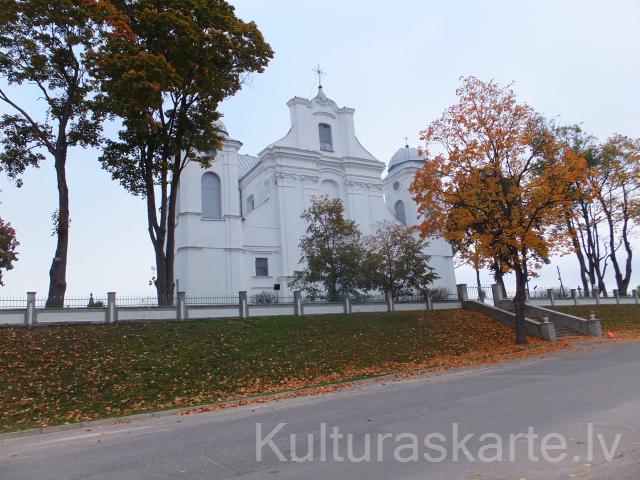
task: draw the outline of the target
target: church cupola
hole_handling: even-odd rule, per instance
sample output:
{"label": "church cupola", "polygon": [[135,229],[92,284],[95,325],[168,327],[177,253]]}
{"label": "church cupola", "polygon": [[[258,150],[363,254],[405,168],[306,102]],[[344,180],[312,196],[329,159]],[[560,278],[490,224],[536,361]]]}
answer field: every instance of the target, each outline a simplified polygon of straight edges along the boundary
{"label": "church cupola", "polygon": [[404,147],[399,149],[392,157],[388,165],[388,172],[389,172],[400,167],[410,166],[416,168],[422,168],[425,160],[424,156],[421,154],[417,148],[413,148],[406,145]]}

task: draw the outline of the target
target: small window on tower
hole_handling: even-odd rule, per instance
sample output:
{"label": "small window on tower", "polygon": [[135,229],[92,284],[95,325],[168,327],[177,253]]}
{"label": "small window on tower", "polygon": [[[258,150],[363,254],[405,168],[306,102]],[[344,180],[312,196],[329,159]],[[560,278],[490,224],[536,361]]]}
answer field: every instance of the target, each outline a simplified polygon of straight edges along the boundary
{"label": "small window on tower", "polygon": [[395,215],[398,220],[404,225],[406,226],[407,225],[405,212],[405,208],[404,203],[400,200],[398,200],[395,204]]}
{"label": "small window on tower", "polygon": [[333,152],[332,137],[331,126],[327,124],[321,123],[319,126],[319,130],[320,150],[325,151]]}
{"label": "small window on tower", "polygon": [[202,210],[202,217],[212,219],[221,219],[222,217],[221,184],[220,179],[215,173],[207,172],[202,175],[201,182]]}
{"label": "small window on tower", "polygon": [[255,275],[258,277],[265,277],[269,276],[268,265],[268,259],[266,258],[262,258],[259,257],[255,258]]}
{"label": "small window on tower", "polygon": [[250,211],[254,210],[255,206],[254,196],[253,195],[249,195],[247,198],[246,203],[246,207],[247,213],[252,212]]}

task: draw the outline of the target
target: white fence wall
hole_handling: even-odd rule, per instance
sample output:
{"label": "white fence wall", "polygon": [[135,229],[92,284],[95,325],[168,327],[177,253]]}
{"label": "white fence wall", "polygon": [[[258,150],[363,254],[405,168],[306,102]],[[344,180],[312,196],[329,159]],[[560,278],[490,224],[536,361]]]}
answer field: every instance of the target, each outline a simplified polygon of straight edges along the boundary
{"label": "white fence wall", "polygon": [[249,315],[257,317],[269,316],[288,315],[293,315],[294,311],[293,303],[289,305],[262,305],[258,306],[252,305],[249,306]]}
{"label": "white fence wall", "polygon": [[117,310],[117,315],[118,321],[134,321],[157,320],[177,320],[176,307],[119,307]]}
{"label": "white fence wall", "polygon": [[[57,324],[104,323],[107,319],[107,308],[74,308],[54,309],[34,308],[35,323],[40,325]],[[178,319],[177,307],[115,306],[117,321],[124,322],[147,321],[172,321]],[[188,319],[240,318],[239,305],[230,304],[218,305],[185,305]],[[249,317],[259,317],[294,314],[294,304],[249,305]],[[303,311],[305,315],[340,314],[344,312],[344,304],[340,302],[333,303],[303,303]],[[26,309],[18,308],[0,309],[0,326],[24,326],[27,315]],[[593,305],[638,304],[636,297],[601,297],[597,299],[592,297],[578,297],[577,305]],[[363,303],[351,302],[352,313],[381,312],[388,311],[386,302],[378,302]],[[414,311],[427,309],[425,302],[401,302],[395,304],[395,311]],[[434,310],[463,308],[460,301],[434,301],[431,306]],[[552,306],[551,298],[531,298],[528,303],[535,306]],[[556,306],[572,306],[577,301],[572,298],[555,298],[552,304]]]}
{"label": "white fence wall", "polygon": [[328,303],[326,304],[304,304],[304,315],[330,314],[335,314],[344,313],[344,307],[342,303]]}
{"label": "white fence wall", "polygon": [[94,309],[84,308],[82,309],[65,309],[64,311],[56,310],[37,309],[36,312],[37,323],[40,324],[63,323],[67,324],[80,323],[105,323],[106,315],[106,309]]}
{"label": "white fence wall", "polygon": [[437,303],[433,302],[433,309],[435,310],[452,309],[461,309],[463,304],[459,301],[450,301],[448,302]]}
{"label": "white fence wall", "polygon": [[[38,308],[34,310],[35,316],[35,325],[102,323],[107,323],[107,308],[74,308],[46,309]],[[115,318],[120,322],[153,321],[174,321],[178,319],[177,307],[173,306],[165,307],[139,307],[117,306]],[[240,318],[239,305],[230,305],[193,306],[186,305],[187,318],[191,320],[225,318]],[[249,305],[249,317],[258,317],[294,315],[294,304],[273,304],[271,305]],[[344,310],[344,303],[303,303],[303,315],[343,314]],[[0,309],[0,326],[25,326],[26,309]],[[387,305],[384,301],[370,303],[351,303],[351,309],[352,313],[380,312],[387,311]],[[395,311],[411,311],[426,310],[425,302],[395,303]],[[461,308],[460,302],[433,302],[433,309],[450,309]]]}
{"label": "white fence wall", "polygon": [[[386,303],[379,302],[381,303],[357,304],[352,304],[352,312],[358,313],[367,312],[377,312],[386,311],[387,307]],[[424,305],[421,307],[424,308]]]}
{"label": "white fence wall", "polygon": [[198,306],[196,307],[188,306],[188,317],[190,320],[216,318],[237,318],[239,315],[239,305],[234,305],[230,306],[227,305],[223,306]]}
{"label": "white fence wall", "polygon": [[0,310],[0,325],[25,325],[25,309],[12,309],[10,310]]}
{"label": "white fence wall", "polygon": [[[591,297],[579,297],[577,301],[577,305],[614,305],[618,304],[625,305],[633,305],[637,303],[634,297],[621,297],[617,299],[614,297],[599,297],[598,299]],[[537,306],[551,306],[551,298],[532,298],[526,303]],[[573,298],[554,298],[553,301],[555,306],[572,306],[576,304]]]}

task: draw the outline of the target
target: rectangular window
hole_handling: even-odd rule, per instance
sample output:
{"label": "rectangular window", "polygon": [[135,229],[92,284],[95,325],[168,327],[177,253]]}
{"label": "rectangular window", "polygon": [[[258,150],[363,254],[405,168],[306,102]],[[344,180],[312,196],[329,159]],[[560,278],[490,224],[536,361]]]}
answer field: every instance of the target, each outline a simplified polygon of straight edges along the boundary
{"label": "rectangular window", "polygon": [[255,275],[259,277],[265,277],[269,276],[268,265],[268,259],[266,258],[255,258]]}
{"label": "rectangular window", "polygon": [[322,151],[326,151],[333,152],[332,138],[331,127],[330,125],[321,123],[319,126],[319,132],[320,148]]}

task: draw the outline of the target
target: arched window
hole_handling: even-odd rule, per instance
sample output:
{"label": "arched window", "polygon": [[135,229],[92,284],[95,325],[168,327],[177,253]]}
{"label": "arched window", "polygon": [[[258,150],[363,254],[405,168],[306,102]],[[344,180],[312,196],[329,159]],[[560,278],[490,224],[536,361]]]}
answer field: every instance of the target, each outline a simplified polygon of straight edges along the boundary
{"label": "arched window", "polygon": [[246,209],[247,213],[251,212],[255,207],[254,195],[252,194],[253,195],[249,195],[246,200]]}
{"label": "arched window", "polygon": [[333,152],[332,136],[331,127],[330,125],[323,123],[319,123],[319,132],[320,150],[325,151]]}
{"label": "arched window", "polygon": [[202,199],[202,218],[220,219],[222,218],[221,185],[220,178],[215,173],[207,172],[203,174],[201,181]]}
{"label": "arched window", "polygon": [[335,199],[340,198],[340,192],[338,184],[334,181],[330,179],[323,179],[320,185],[320,193],[327,196],[331,199]]}
{"label": "arched window", "polygon": [[395,203],[395,215],[398,220],[404,225],[406,226],[407,225],[406,221],[405,208],[403,201],[399,200]]}

